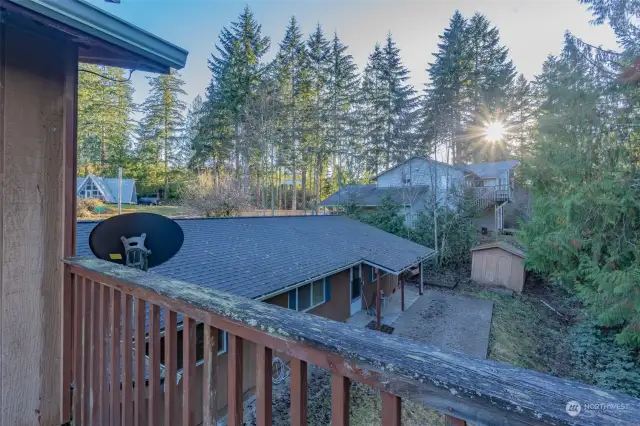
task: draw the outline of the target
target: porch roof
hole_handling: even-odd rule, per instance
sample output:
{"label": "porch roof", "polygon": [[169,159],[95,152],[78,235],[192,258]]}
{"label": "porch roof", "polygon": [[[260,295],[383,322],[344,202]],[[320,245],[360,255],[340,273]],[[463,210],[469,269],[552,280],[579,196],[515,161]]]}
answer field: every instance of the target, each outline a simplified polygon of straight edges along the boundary
{"label": "porch roof", "polygon": [[53,28],[69,35],[79,46],[79,62],[93,63],[153,72],[167,73],[170,68],[179,69],[183,68],[186,62],[188,52],[105,11],[83,0],[0,0],[0,6],[5,7],[11,11],[21,14],[32,20]]}

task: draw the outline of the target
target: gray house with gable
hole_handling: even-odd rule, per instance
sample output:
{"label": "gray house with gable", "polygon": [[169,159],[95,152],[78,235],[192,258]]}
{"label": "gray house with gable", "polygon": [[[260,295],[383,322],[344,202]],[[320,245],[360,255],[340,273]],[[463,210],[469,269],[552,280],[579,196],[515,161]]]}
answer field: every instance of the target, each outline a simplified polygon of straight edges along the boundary
{"label": "gray house with gable", "polygon": [[504,229],[505,207],[515,199],[516,192],[513,170],[519,165],[519,161],[513,160],[485,163],[452,165],[427,158],[415,156],[372,178],[375,184],[347,185],[323,201],[321,205],[330,212],[338,211],[346,205],[354,204],[364,209],[375,209],[385,197],[390,197],[393,202],[401,206],[401,212],[408,226],[414,226],[418,214],[435,201],[440,205],[447,205],[451,208],[456,208],[455,199],[452,195],[452,191],[464,188],[473,188],[476,206],[483,226],[496,229]]}

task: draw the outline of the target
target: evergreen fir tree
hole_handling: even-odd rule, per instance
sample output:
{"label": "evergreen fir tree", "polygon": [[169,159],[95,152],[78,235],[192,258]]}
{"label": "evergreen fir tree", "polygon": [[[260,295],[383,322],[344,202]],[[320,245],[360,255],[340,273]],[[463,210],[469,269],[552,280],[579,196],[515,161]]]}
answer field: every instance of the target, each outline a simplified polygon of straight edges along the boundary
{"label": "evergreen fir tree", "polygon": [[329,86],[331,74],[331,52],[330,43],[326,38],[321,26],[318,24],[315,31],[311,34],[307,42],[310,89],[312,94],[312,100],[308,105],[307,119],[310,125],[308,139],[304,149],[304,163],[302,184],[303,194],[302,199],[306,201],[307,175],[308,170],[312,198],[314,202],[314,210],[320,201],[320,181],[326,156],[327,135],[329,114]]}
{"label": "evergreen fir tree", "polygon": [[85,174],[91,172],[108,176],[114,176],[118,167],[128,167],[131,159],[131,138],[133,127],[132,115],[136,108],[133,99],[134,90],[123,69],[87,64],[83,64],[79,70],[78,93],[78,158],[79,172]]}
{"label": "evergreen fir tree", "polygon": [[285,157],[286,167],[291,171],[292,179],[292,210],[297,210],[297,184],[301,167],[301,151],[305,138],[309,135],[308,123],[305,116],[309,103],[312,99],[309,66],[309,58],[306,46],[296,18],[292,17],[286,29],[285,35],[279,46],[279,50],[276,61],[277,72],[280,85],[280,93],[282,101],[282,109],[281,114],[283,125],[282,151]]}
{"label": "evergreen fir tree", "polygon": [[376,174],[388,168],[393,164],[406,158],[407,154],[413,147],[413,133],[416,116],[416,108],[417,100],[413,87],[407,83],[409,73],[402,63],[400,56],[400,52],[389,33],[384,48],[377,45],[371,55],[363,76],[362,93],[368,116],[366,127],[366,141],[368,156],[369,171]]}
{"label": "evergreen fir tree", "polygon": [[379,44],[376,44],[374,50],[369,56],[363,75],[361,88],[362,116],[366,120],[363,124],[363,135],[366,155],[365,159],[367,166],[367,171],[372,174],[376,175],[385,169],[384,160],[386,119],[385,108],[389,106],[385,102],[385,92],[386,88],[384,78],[384,54]]}
{"label": "evergreen fir tree", "polygon": [[160,75],[155,77],[148,77],[150,88],[149,94],[142,106],[142,111],[145,115],[140,124],[140,132],[141,145],[145,151],[147,161],[155,159],[153,163],[156,168],[160,170],[164,187],[164,197],[169,197],[170,167],[176,165],[177,154],[183,130],[184,119],[183,114],[186,104],[180,99],[187,94],[182,87],[184,82],[175,70],[171,70],[169,74]]}
{"label": "evergreen fir tree", "polygon": [[409,71],[402,63],[399,50],[389,33],[383,52],[383,63],[382,76],[386,89],[383,93],[383,100],[385,107],[385,160],[387,168],[406,159],[409,153],[413,153],[414,147],[413,133],[416,116],[417,99],[414,88],[406,82],[409,78]]}
{"label": "evergreen fir tree", "polygon": [[438,51],[435,55],[435,60],[427,69],[430,79],[430,83],[426,89],[423,104],[423,122],[422,126],[424,154],[429,155],[443,149],[450,154],[451,163],[458,163],[462,157],[463,143],[462,135],[463,131],[463,88],[467,81],[469,69],[465,53],[466,44],[465,31],[467,22],[460,12],[456,11],[450,21],[449,26],[439,38]]}
{"label": "evergreen fir tree", "polygon": [[327,138],[322,161],[331,161],[331,168],[340,186],[345,183],[343,170],[352,171],[356,162],[360,164],[361,150],[357,145],[359,135],[354,130],[358,121],[354,116],[358,99],[358,80],[357,67],[352,56],[346,52],[348,47],[342,44],[336,32],[330,44],[330,61],[327,86]]}
{"label": "evergreen fir tree", "polygon": [[260,82],[264,66],[262,59],[270,47],[270,38],[262,35],[262,29],[247,6],[231,26],[222,30],[216,49],[217,54],[212,55],[208,65],[212,73],[211,82],[207,88],[200,128],[203,145],[208,147],[217,167],[221,167],[231,156],[234,160],[232,165],[235,170],[236,178],[240,177],[242,167],[241,162],[247,164],[249,147],[243,143],[243,122],[246,118],[246,107],[251,101]]}

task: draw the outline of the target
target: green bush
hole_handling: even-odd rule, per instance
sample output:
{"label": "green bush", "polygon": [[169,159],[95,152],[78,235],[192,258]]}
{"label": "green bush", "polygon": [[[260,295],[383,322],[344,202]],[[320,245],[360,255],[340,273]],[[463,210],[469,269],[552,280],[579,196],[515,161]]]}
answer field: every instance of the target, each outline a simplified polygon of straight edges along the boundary
{"label": "green bush", "polygon": [[615,341],[615,332],[598,327],[594,321],[583,321],[572,327],[569,332],[569,338],[572,350],[572,361],[578,379],[602,387],[626,393],[635,397],[640,397],[640,356],[637,350],[632,349],[627,346],[618,345]]}
{"label": "green bush", "polygon": [[409,232],[405,224],[404,218],[399,215],[400,207],[392,201],[391,197],[387,196],[381,200],[381,202],[376,209],[369,211],[364,211],[359,209],[352,205],[345,206],[345,211],[348,215],[357,219],[362,222],[378,228],[382,230],[404,238],[408,236]]}

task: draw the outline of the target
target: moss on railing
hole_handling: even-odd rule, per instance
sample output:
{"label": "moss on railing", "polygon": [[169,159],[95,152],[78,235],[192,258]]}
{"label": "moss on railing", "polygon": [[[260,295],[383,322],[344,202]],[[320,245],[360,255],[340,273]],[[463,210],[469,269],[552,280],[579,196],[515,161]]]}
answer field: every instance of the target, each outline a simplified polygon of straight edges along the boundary
{"label": "moss on railing", "polygon": [[[618,393],[497,362],[475,358],[411,340],[351,326],[320,317],[306,314],[125,267],[93,258],[71,258],[64,260],[74,272],[203,322],[219,327],[250,341],[258,341],[277,350],[360,382],[476,424],[546,424],[625,425],[636,424],[640,416],[640,400]],[[578,418],[568,415],[567,404],[573,401],[583,404]]]}

